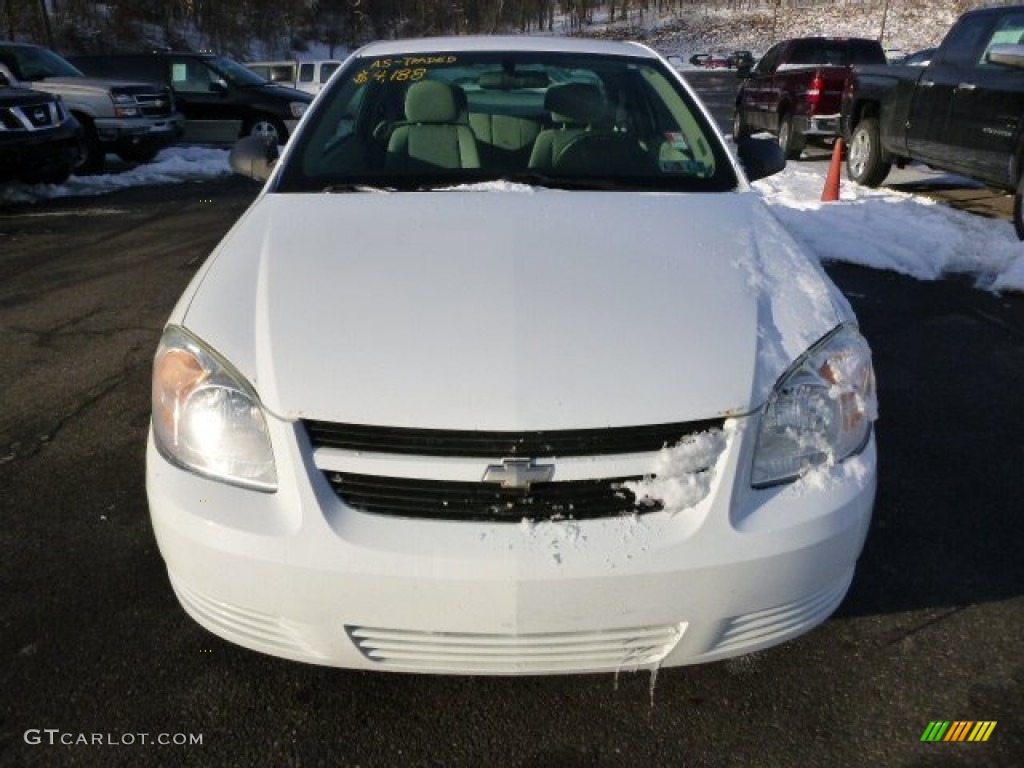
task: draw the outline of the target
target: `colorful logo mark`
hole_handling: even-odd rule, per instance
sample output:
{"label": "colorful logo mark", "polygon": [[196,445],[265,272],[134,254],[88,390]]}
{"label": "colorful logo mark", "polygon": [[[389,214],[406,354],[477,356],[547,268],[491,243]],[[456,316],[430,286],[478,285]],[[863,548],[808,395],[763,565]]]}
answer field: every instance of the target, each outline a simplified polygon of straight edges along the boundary
{"label": "colorful logo mark", "polygon": [[976,742],[988,741],[998,721],[931,721],[920,738],[921,742],[936,742],[940,741],[955,742],[961,742],[965,741]]}

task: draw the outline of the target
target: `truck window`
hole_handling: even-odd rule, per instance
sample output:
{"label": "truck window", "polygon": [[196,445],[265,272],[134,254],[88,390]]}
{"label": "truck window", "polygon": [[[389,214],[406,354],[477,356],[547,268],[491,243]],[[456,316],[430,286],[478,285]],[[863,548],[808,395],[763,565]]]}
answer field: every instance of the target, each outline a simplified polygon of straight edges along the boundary
{"label": "truck window", "polygon": [[991,17],[986,15],[979,15],[963,19],[950,30],[933,63],[938,64],[958,66],[973,66],[979,59],[979,49],[985,34],[992,22]]}
{"label": "truck window", "polygon": [[774,71],[779,57],[786,43],[780,43],[769,50],[758,62],[754,70],[754,75],[767,75]]}
{"label": "truck window", "polygon": [[314,63],[301,63],[299,69],[299,74],[298,81],[306,83],[313,82],[314,78]]}
{"label": "truck window", "polygon": [[1024,14],[1018,13],[1007,14],[997,25],[995,29],[979,59],[976,63],[986,67],[995,67],[1000,65],[990,64],[987,59],[988,53],[994,45],[1015,45],[1024,44]]}

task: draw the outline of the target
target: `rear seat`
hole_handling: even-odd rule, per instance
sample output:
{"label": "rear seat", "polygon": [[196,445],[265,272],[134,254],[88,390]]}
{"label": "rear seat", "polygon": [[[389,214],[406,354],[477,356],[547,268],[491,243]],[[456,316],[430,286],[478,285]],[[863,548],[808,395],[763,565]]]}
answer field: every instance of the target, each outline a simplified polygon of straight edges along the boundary
{"label": "rear seat", "polygon": [[513,170],[526,168],[534,142],[540,131],[541,126],[537,120],[510,115],[470,112],[468,117],[470,126],[475,134],[481,156],[481,162],[484,167]]}

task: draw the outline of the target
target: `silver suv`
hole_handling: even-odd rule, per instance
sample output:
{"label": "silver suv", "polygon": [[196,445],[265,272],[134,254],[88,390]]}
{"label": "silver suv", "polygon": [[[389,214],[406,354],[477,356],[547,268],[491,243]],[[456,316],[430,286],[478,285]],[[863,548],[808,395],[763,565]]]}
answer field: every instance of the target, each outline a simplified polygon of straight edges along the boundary
{"label": "silver suv", "polygon": [[150,162],[159,150],[174,143],[182,133],[185,119],[175,109],[172,94],[165,85],[87,77],[70,63],[49,49],[31,44],[0,41],[0,79],[6,79],[8,83],[51,93],[60,97],[65,105],[81,126],[82,145],[81,158],[75,169],[75,173],[92,173],[102,170],[106,153],[113,152],[126,160],[134,162]]}

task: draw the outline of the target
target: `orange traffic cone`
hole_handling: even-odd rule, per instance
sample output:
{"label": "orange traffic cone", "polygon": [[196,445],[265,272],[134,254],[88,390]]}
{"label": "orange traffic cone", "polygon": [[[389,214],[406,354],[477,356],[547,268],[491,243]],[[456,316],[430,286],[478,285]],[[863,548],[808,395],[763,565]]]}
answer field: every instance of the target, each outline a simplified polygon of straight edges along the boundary
{"label": "orange traffic cone", "polygon": [[821,198],[821,202],[830,202],[839,200],[841,166],[842,162],[843,144],[842,138],[837,138],[835,142],[833,153],[828,173]]}

